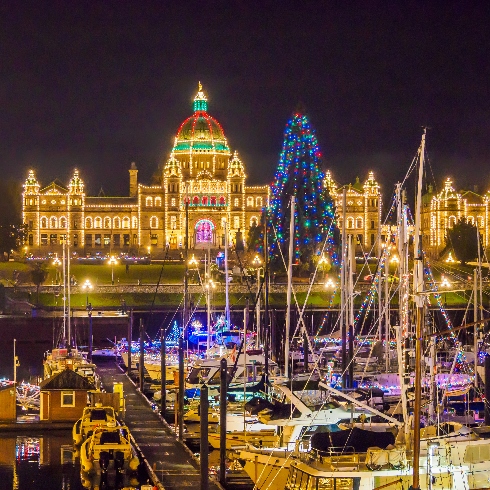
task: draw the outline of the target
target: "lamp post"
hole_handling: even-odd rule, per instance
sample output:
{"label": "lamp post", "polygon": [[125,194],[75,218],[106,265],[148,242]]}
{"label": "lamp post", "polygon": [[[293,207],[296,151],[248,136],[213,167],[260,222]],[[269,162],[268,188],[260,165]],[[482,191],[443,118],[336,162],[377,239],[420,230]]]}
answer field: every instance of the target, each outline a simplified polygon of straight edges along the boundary
{"label": "lamp post", "polygon": [[86,290],[86,306],[87,308],[89,304],[88,297],[89,291],[93,289],[93,286],[89,279],[88,279],[82,284],[82,288],[85,292]]}
{"label": "lamp post", "polygon": [[216,285],[212,279],[208,278],[205,284],[207,304],[207,356],[209,356],[210,345],[211,329],[211,296],[212,290],[216,288]]}
{"label": "lamp post", "polygon": [[325,270],[328,263],[328,261],[326,257],[322,254],[322,255],[318,263],[318,264],[323,272],[323,278],[325,279],[326,272]]}
{"label": "lamp post", "polygon": [[[188,265],[195,268],[197,270],[198,276],[199,276],[199,262],[195,257],[194,253],[191,258],[188,262]],[[199,277],[198,278],[198,283],[200,283],[200,277]]]}
{"label": "lamp post", "polygon": [[257,344],[261,343],[260,342],[260,315],[261,311],[260,292],[260,271],[262,263],[260,256],[256,254],[252,262],[253,266],[256,268],[257,276],[257,287],[256,310],[256,314],[257,340]]}
{"label": "lamp post", "polygon": [[56,268],[56,274],[55,283],[58,284],[60,283],[59,278],[59,267],[62,263],[58,256],[56,255],[52,263]]}
{"label": "lamp post", "polygon": [[447,301],[446,294],[448,293],[445,291],[451,287],[451,283],[443,274],[441,277],[441,282],[440,284],[441,288],[445,290],[444,295],[444,304],[446,307]]}
{"label": "lamp post", "polygon": [[111,284],[114,285],[114,265],[118,263],[117,259],[113,256],[111,256],[108,262],[111,267]]}

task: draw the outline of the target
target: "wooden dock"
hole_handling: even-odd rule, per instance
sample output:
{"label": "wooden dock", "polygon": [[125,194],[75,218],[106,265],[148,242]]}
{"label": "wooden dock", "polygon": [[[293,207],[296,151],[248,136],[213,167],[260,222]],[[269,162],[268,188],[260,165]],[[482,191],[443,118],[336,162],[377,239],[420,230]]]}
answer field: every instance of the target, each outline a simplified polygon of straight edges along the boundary
{"label": "wooden dock", "polygon": [[[175,434],[157,413],[153,411],[147,400],[139,391],[128,377],[119,368],[114,362],[100,362],[98,366],[98,372],[107,391],[111,390],[114,382],[123,383],[126,410],[124,421],[134,438],[137,447],[144,459],[149,473],[155,481],[153,483],[161,489],[170,490],[176,490],[186,488],[196,489],[200,487],[200,478],[199,467],[188,448],[179,442]],[[215,480],[209,480],[209,490],[218,490],[222,488]]]}

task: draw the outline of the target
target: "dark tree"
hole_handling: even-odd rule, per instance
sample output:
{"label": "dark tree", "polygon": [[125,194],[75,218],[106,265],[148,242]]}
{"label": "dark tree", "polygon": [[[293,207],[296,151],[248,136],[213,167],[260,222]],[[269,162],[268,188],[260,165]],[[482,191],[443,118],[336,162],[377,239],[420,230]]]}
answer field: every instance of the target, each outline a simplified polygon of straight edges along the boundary
{"label": "dark tree", "polygon": [[39,289],[42,284],[46,281],[48,274],[45,263],[34,263],[31,270],[31,278],[32,282],[36,285],[37,291],[37,304],[39,304]]}
{"label": "dark tree", "polygon": [[21,199],[22,191],[18,182],[12,181],[4,181],[0,180],[0,253],[2,257],[9,257],[12,250],[17,249],[23,237],[23,231],[21,213]]}
{"label": "dark tree", "polygon": [[460,261],[462,265],[466,265],[466,263],[475,259],[478,257],[478,250],[479,234],[476,226],[468,222],[463,218],[455,224],[453,228],[448,230],[448,244],[454,251],[456,258]]}
{"label": "dark tree", "polygon": [[258,250],[262,244],[263,225],[257,225],[254,221],[249,229],[247,240],[247,251],[252,252]]}
{"label": "dark tree", "polygon": [[271,197],[266,213],[268,248],[273,268],[279,269],[282,263],[281,252],[287,262],[290,221],[290,206],[291,196],[295,196],[296,203],[295,210],[294,249],[295,259],[304,270],[311,266],[313,254],[319,254],[326,239],[328,240],[327,252],[334,256],[333,224],[334,212],[333,201],[324,186],[324,174],[320,170],[320,153],[316,136],[306,116],[296,113],[285,127],[283,146],[277,171],[271,189]]}

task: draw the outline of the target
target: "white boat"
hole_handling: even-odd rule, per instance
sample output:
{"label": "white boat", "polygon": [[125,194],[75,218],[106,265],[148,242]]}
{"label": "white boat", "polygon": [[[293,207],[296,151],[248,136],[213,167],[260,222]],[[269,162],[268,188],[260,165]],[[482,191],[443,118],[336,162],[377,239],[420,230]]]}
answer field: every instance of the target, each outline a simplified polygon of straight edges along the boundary
{"label": "white boat", "polygon": [[74,446],[82,444],[84,440],[92,434],[95,428],[103,428],[116,423],[116,418],[113,407],[105,407],[100,404],[96,404],[96,406],[85,407],[81,418],[75,423],[72,432]]}

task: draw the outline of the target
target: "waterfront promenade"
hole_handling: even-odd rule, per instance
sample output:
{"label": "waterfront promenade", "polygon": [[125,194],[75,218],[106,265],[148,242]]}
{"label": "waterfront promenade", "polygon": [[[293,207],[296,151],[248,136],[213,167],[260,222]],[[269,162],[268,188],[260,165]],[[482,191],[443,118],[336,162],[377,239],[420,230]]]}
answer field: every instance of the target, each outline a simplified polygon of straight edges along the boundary
{"label": "waterfront promenade", "polygon": [[[123,382],[124,395],[126,402],[126,410],[124,421],[128,427],[138,447],[145,459],[149,473],[158,479],[157,485],[160,489],[171,490],[176,490],[184,488],[191,488],[196,489],[200,487],[200,477],[198,465],[187,448],[177,440],[175,433],[171,431],[167,424],[150,407],[146,399],[136,388],[129,378],[112,362],[98,363],[98,372],[107,391],[111,391],[114,382]],[[209,480],[209,490],[219,490],[220,486],[215,481]]]}

